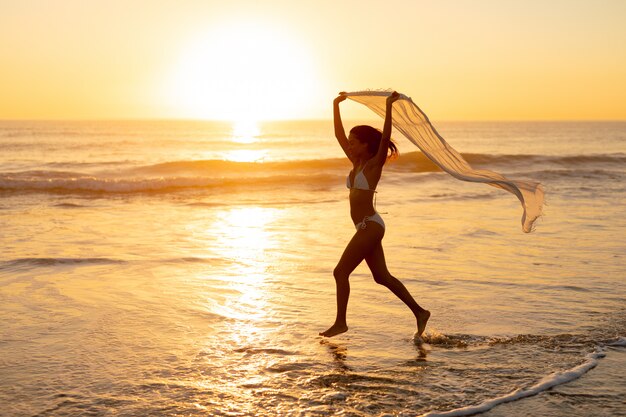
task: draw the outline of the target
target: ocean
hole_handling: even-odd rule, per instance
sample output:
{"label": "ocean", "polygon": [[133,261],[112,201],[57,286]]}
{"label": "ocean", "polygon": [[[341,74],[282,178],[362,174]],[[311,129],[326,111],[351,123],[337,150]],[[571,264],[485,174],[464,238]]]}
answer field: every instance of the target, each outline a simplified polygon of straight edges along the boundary
{"label": "ocean", "polygon": [[475,167],[498,171],[509,177],[533,179],[545,184],[547,206],[533,233],[522,233],[520,202],[509,193],[481,184],[460,182],[437,168],[396,132],[401,156],[387,164],[377,193],[377,208],[388,225],[383,243],[389,269],[432,314],[422,344],[413,343],[415,321],[409,309],[385,288],[374,283],[364,263],[352,274],[347,333],[326,340],[317,334],[332,325],[335,313],[334,267],[355,229],[350,220],[345,178],[351,167],[336,142],[331,121],[298,121],[237,124],[195,121],[0,121],[0,415],[7,416],[316,416],[459,416],[480,413],[486,416],[626,416],[626,388],[626,122],[433,122],[441,135]]}

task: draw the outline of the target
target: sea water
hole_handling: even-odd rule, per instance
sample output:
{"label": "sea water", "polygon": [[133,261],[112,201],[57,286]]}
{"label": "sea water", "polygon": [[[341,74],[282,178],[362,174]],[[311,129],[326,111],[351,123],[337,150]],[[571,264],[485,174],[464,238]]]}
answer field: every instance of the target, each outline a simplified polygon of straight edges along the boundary
{"label": "sea water", "polygon": [[460,182],[440,171],[395,132],[402,156],[387,165],[378,189],[377,208],[387,224],[384,246],[389,269],[432,314],[422,345],[414,342],[415,321],[410,311],[385,288],[374,283],[365,264],[352,273],[347,333],[328,340],[317,336],[335,320],[335,288],[332,271],[353,231],[344,179],[351,167],[335,141],[331,121],[237,124],[191,121],[120,121],[114,122],[0,121],[0,416],[105,415],[141,416],[240,415],[466,415],[480,411],[492,416],[560,415],[575,416],[625,415],[626,258],[626,122],[514,122],[436,123],[437,130],[476,167],[498,171],[511,178],[530,178],[544,183],[548,205],[533,234],[523,234],[520,221],[522,210],[515,196],[485,185]]}

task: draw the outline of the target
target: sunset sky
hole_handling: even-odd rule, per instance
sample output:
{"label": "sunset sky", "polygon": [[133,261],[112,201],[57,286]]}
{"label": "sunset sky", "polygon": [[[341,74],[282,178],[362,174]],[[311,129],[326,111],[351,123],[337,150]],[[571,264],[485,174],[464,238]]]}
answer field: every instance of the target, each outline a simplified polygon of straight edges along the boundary
{"label": "sunset sky", "polygon": [[[0,119],[113,119],[158,118],[243,119],[330,119],[330,103],[339,90],[393,88],[410,96],[434,120],[626,120],[626,0],[426,1],[415,0],[363,1],[318,0],[314,1],[154,1],[142,0],[120,1],[30,1],[0,0]],[[351,115],[360,117],[359,109]]]}

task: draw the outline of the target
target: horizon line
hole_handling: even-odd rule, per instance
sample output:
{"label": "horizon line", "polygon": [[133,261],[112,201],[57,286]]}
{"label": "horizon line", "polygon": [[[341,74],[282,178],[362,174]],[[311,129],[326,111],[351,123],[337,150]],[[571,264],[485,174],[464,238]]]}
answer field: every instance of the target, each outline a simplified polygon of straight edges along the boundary
{"label": "horizon line", "polygon": [[[175,117],[167,118],[140,117],[134,118],[127,118],[0,118],[0,122],[160,122],[184,122],[219,123],[229,123],[234,124],[238,122],[237,120],[214,119],[188,118],[179,118]],[[551,123],[581,122],[585,123],[600,122],[626,122],[626,118],[622,119],[446,119],[442,119],[436,120],[436,122],[451,123],[513,123],[518,122]],[[333,118],[289,118],[287,119],[270,119],[253,121],[257,123],[296,122],[332,122]],[[368,120],[383,120],[374,116],[370,119],[366,118],[345,118],[342,122],[360,122]]]}

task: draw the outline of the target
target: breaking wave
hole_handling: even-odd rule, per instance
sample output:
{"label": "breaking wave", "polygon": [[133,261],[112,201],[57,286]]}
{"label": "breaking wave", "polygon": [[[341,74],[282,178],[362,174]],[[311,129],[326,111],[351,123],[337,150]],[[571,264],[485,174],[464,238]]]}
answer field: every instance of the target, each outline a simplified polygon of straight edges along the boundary
{"label": "breaking wave", "polygon": [[[166,193],[189,189],[235,189],[250,186],[251,182],[256,187],[269,187],[301,185],[303,182],[313,187],[327,188],[337,184],[350,168],[349,162],[344,158],[272,162],[239,162],[220,160],[173,161],[142,166],[122,167],[92,173],[93,163],[81,168],[81,163],[57,164],[49,169],[9,172],[0,172],[0,192],[86,193]],[[464,158],[472,165],[478,167],[490,167],[499,166],[504,170],[523,176],[555,177],[572,176],[606,176],[610,178],[622,175],[626,160],[625,154],[564,156],[465,154]],[[412,152],[401,156],[398,160],[388,163],[386,170],[391,173],[412,174],[440,172],[439,168],[420,152]]]}

